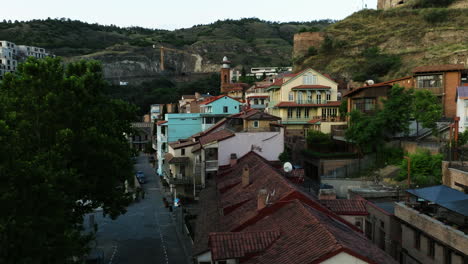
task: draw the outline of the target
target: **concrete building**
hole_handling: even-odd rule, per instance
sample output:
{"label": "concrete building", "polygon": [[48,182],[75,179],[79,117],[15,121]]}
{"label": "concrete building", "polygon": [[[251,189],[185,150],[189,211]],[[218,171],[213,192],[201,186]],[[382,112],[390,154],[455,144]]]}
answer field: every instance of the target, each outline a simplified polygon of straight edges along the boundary
{"label": "concrete building", "polygon": [[468,86],[461,86],[457,87],[457,96],[456,105],[457,109],[456,112],[456,116],[460,118],[458,124],[458,128],[459,132],[464,132],[468,126]]}
{"label": "concrete building", "polygon": [[153,125],[153,123],[149,122],[136,122],[131,124],[133,129],[136,133],[131,137],[129,137],[129,142],[132,148],[133,148],[139,151],[144,151],[147,144],[151,142],[152,135],[151,132]]}
{"label": "concrete building", "polygon": [[7,41],[2,40],[4,41],[0,41],[0,80],[3,79],[4,74],[8,72],[13,72],[17,70],[19,56],[18,55],[18,47],[14,43]]}
{"label": "concrete building", "polygon": [[442,161],[442,182],[444,185],[456,190],[466,193],[468,193],[468,166],[464,162],[454,161],[448,162],[450,161]]}
{"label": "concrete building", "polygon": [[37,58],[44,58],[47,56],[52,56],[43,48],[34,47],[30,46],[18,45],[12,42],[4,40],[0,40],[0,81],[7,72],[16,72],[18,65],[18,63],[23,61],[27,59],[27,58],[31,56]]}
{"label": "concrete building", "polygon": [[309,68],[295,74],[287,74],[277,80],[266,89],[269,93],[270,102],[267,108],[267,112],[273,115],[281,117],[281,123],[286,126],[288,130],[293,130],[306,131],[310,129],[319,130],[325,133],[330,133],[332,125],[346,124],[342,116],[340,118],[338,109],[341,103],[337,100],[338,84],[329,77]]}
{"label": "concrete building", "polygon": [[407,202],[400,202],[395,205],[395,216],[401,221],[402,247],[402,262],[410,264],[415,263],[420,263],[429,264],[436,263],[453,264],[458,263],[462,264],[468,262],[468,228],[467,224],[468,214],[468,195],[459,191],[443,185],[435,186],[418,189],[411,189],[406,191],[412,196]]}
{"label": "concrete building", "polygon": [[156,137],[156,147],[158,163],[158,168],[157,172],[161,175],[163,174],[163,166],[165,154],[168,150],[168,143],[176,142],[188,138],[205,130],[208,129],[218,121],[224,117],[232,114],[239,113],[242,104],[238,101],[225,95],[221,95],[219,96],[212,96],[199,103],[201,113],[189,113],[167,114],[165,116],[165,120],[157,122]]}
{"label": "concrete building", "polygon": [[269,93],[265,90],[273,83],[268,80],[267,81],[257,82],[251,87],[246,91],[246,102],[249,106],[250,107],[254,109],[259,109],[261,110],[266,109],[269,103]]}

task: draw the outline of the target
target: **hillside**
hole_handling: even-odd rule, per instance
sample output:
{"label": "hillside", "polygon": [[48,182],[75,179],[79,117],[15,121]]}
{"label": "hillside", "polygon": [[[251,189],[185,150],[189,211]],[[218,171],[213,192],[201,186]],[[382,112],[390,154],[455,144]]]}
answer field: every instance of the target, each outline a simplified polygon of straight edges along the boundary
{"label": "hillside", "polygon": [[[224,55],[228,55],[235,65],[248,67],[259,66],[285,66],[290,65],[293,35],[302,28],[320,30],[330,25],[332,21],[326,20],[303,23],[272,23],[253,18],[249,19],[218,21],[208,25],[199,25],[191,28],[172,31],[147,29],[138,27],[128,28],[120,28],[116,26],[106,26],[65,19],[59,19],[36,20],[25,22],[6,22],[0,23],[0,39],[6,39],[20,44],[33,45],[47,48],[57,55],[62,56],[67,60],[75,60],[81,58],[91,58],[103,61],[106,77],[113,79],[127,80],[148,78],[161,72],[159,46],[167,47],[164,57],[166,71],[178,74],[183,73],[206,73],[218,70],[220,61]],[[156,49],[152,48],[153,44],[157,45]]]}
{"label": "hillside", "polygon": [[326,28],[325,32],[328,37],[318,49],[307,56],[295,59],[299,69],[310,66],[348,80],[353,79],[359,80],[370,79],[382,80],[409,74],[414,67],[420,65],[451,63],[463,63],[468,64],[468,9],[452,8],[427,8],[419,9],[408,7],[403,7],[386,10],[362,10]]}

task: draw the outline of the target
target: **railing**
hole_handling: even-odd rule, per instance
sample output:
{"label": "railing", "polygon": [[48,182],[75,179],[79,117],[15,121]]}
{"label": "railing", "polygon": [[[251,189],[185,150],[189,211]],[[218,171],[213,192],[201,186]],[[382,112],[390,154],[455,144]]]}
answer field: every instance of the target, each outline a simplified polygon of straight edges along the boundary
{"label": "railing", "polygon": [[211,160],[209,161],[205,161],[205,166],[206,164],[205,169],[207,171],[213,171],[218,170],[218,160]]}
{"label": "railing", "polygon": [[295,102],[298,104],[325,104],[329,101],[325,100],[296,100]]}
{"label": "railing", "polygon": [[343,122],[346,120],[345,117],[335,116],[313,116],[297,118],[298,117],[292,116],[294,117],[288,117],[282,120],[284,122],[307,122],[311,120],[315,120],[317,119],[321,121],[322,122]]}

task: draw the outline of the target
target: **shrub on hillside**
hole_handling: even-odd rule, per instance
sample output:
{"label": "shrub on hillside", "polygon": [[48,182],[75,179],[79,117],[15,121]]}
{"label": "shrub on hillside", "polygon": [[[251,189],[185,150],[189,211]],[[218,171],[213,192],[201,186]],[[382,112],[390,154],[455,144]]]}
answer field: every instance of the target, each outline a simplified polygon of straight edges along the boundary
{"label": "shrub on hillside", "polygon": [[417,8],[422,8],[439,7],[446,7],[453,3],[456,0],[419,0],[415,3],[414,7]]}
{"label": "shrub on hillside", "polygon": [[434,23],[439,23],[443,22],[447,20],[449,15],[449,11],[446,9],[441,9],[443,8],[439,9],[434,9],[430,10],[424,14],[423,15],[424,20],[428,22],[429,23],[436,24]]}

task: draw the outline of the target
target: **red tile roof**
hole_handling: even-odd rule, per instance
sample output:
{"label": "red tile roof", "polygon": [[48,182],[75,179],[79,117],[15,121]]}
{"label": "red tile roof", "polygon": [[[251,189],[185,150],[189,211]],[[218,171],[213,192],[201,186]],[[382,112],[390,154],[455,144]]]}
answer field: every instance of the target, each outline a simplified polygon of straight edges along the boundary
{"label": "red tile roof", "polygon": [[282,204],[274,213],[260,219],[254,224],[246,228],[245,231],[262,230],[273,226],[280,229],[281,235],[272,245],[262,252],[246,260],[242,263],[282,263],[286,264],[307,263],[320,263],[333,256],[342,252],[345,252],[367,262],[376,264],[397,263],[389,256],[360,233],[354,232],[335,219],[331,218],[326,214],[322,213],[314,208],[297,200],[293,200]]}
{"label": "red tile roof", "polygon": [[249,110],[242,112],[241,113],[229,116],[228,118],[234,119],[234,118],[238,119],[253,120],[263,120],[276,121],[281,120],[281,118],[256,109],[249,109]]}
{"label": "red tile roof", "polygon": [[269,247],[280,235],[279,230],[273,230],[269,231],[238,232],[237,233],[229,232],[209,233],[209,243],[212,254],[212,259],[216,261],[221,260],[239,258],[245,257],[251,254],[255,254],[263,251]]}
{"label": "red tile roof", "polygon": [[189,140],[183,141],[178,141],[170,143],[169,144],[173,149],[177,149],[190,146],[197,144],[197,142],[194,142],[192,138],[187,139]]}
{"label": "red tile roof", "polygon": [[[277,170],[271,166],[269,162],[253,151],[238,159],[237,165],[233,167],[227,166],[219,170],[216,179],[216,195],[212,188],[208,190],[206,195],[204,189],[200,201],[202,205],[201,214],[197,219],[194,254],[198,255],[208,251],[211,244],[207,243],[208,232],[223,232],[217,237],[215,252],[213,256],[220,259],[236,256],[243,263],[284,263],[288,264],[305,263],[313,263],[325,260],[341,252],[345,252],[371,263],[396,263],[380,249],[364,237],[356,227],[339,217],[322,205],[313,197],[302,192],[299,188],[292,184]],[[279,236],[273,241],[262,242],[260,246],[255,246],[248,242],[250,238],[245,238],[246,246],[239,237],[248,237],[250,232],[269,232],[273,230],[279,230]],[[257,195],[260,189],[266,189],[268,193],[267,207],[257,210]],[[243,187],[241,181],[242,172],[245,166],[249,167],[250,184]],[[241,252],[244,248],[255,249],[256,254],[249,254],[245,251]],[[218,216],[209,216],[205,214],[215,214]],[[211,205],[209,208],[205,207],[207,203]],[[207,194],[209,200],[204,200]]]}
{"label": "red tile roof", "polygon": [[224,129],[222,130],[210,133],[206,135],[200,137],[199,141],[201,145],[205,145],[216,141],[221,141],[228,138],[235,136],[236,135],[232,132],[226,129]]}
{"label": "red tile roof", "polygon": [[322,85],[298,85],[300,86],[293,87],[292,90],[311,89],[331,89],[331,87]]}
{"label": "red tile roof", "polygon": [[335,213],[339,215],[368,215],[367,209],[366,209],[364,200],[358,200],[338,199],[334,199],[332,200],[320,200],[320,203]]}
{"label": "red tile roof", "polygon": [[163,120],[160,121],[159,122],[158,120],[157,125],[161,125],[166,123],[169,121]]}
{"label": "red tile roof", "polygon": [[322,120],[320,119],[313,119],[307,122],[310,124],[316,124],[320,122]]}
{"label": "red tile roof", "polygon": [[299,104],[295,102],[281,102],[274,106],[277,107],[319,107],[336,106],[340,106],[341,102],[339,101],[334,101],[324,104]]}
{"label": "red tile roof", "polygon": [[465,70],[466,68],[467,67],[463,64],[446,64],[442,65],[438,65],[422,66],[414,68],[412,72],[414,73],[433,72],[439,72],[452,71],[456,71]]}
{"label": "red tile roof", "polygon": [[408,76],[404,77],[387,81],[370,85],[359,87],[347,92],[342,96],[344,97],[348,96],[357,92],[370,88],[387,87],[391,87],[396,82],[412,78],[412,76]]}
{"label": "red tile roof", "polygon": [[280,79],[277,79],[268,87],[273,86],[280,86],[282,85],[284,80],[283,78],[278,78]]}

